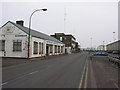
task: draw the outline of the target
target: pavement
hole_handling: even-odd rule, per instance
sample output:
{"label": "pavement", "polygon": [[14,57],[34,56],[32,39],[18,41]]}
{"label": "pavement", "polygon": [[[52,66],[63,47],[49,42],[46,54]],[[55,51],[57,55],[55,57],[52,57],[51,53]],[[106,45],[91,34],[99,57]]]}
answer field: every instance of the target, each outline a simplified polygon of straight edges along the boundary
{"label": "pavement", "polygon": [[9,57],[11,58],[4,57],[6,58],[0,58],[0,61],[3,63],[1,64],[3,68],[6,67],[17,65],[27,63],[29,63],[40,60],[47,60],[49,58],[62,57],[60,56],[66,55],[68,54],[64,54],[62,55],[48,56],[42,57],[30,58],[31,59],[23,58],[15,58]]}
{"label": "pavement", "polygon": [[110,62],[109,63],[108,57],[93,57],[93,59],[91,61],[89,55],[87,52],[83,52],[81,53],[74,53],[69,55],[65,55],[51,58],[47,58],[46,60],[37,60],[34,62],[21,64],[5,67],[2,70],[2,84],[1,84],[4,89],[7,88],[119,88],[119,80],[118,76],[119,68],[115,65]]}
{"label": "pavement", "polygon": [[108,57],[104,56],[96,56],[92,58],[92,60],[89,59],[89,70],[88,74],[89,72],[88,79],[89,77],[88,82],[88,88],[119,88],[119,80],[118,75],[119,71],[118,71],[120,68],[118,68],[118,66],[110,62],[109,61]]}

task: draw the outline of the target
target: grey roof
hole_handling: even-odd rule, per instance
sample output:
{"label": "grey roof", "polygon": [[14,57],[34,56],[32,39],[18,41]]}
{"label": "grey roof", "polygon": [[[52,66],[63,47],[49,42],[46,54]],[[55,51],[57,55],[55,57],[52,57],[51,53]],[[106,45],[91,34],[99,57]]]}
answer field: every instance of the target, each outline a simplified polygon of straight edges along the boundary
{"label": "grey roof", "polygon": [[[55,38],[50,36],[37,31],[31,29],[31,33],[30,34],[35,37],[37,37],[43,39],[52,41],[60,43],[63,43],[61,42]],[[14,23],[10,21],[7,21],[11,23],[26,33],[29,34],[29,28],[22,26],[18,24]]]}

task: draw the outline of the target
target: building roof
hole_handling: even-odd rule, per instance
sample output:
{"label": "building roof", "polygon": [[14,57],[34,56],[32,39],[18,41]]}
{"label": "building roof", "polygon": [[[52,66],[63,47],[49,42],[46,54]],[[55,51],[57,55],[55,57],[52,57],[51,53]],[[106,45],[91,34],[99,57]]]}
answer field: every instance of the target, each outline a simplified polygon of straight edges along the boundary
{"label": "building roof", "polygon": [[70,36],[74,38],[76,41],[76,39],[73,35],[69,34],[60,33],[56,33],[53,35],[50,36],[61,36],[62,38],[62,36],[66,37]]}
{"label": "building roof", "polygon": [[[43,39],[53,41],[59,43],[63,44],[61,43],[63,42],[61,42],[55,38],[48,35],[42,33],[34,30],[32,29],[31,28],[30,34],[35,37],[37,37]],[[26,33],[29,34],[29,28],[28,28],[24,26],[22,26],[13,22],[9,21],[5,24],[6,26],[7,23],[11,23]],[[3,24],[2,28],[4,26]]]}
{"label": "building roof", "polygon": [[106,45],[107,46],[117,43],[120,43],[120,40],[113,42]]}

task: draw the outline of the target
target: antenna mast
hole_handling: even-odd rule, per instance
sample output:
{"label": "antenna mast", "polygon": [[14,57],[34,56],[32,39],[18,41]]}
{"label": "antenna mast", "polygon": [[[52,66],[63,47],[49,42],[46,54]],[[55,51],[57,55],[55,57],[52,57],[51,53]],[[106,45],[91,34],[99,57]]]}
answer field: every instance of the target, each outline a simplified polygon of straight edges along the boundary
{"label": "antenna mast", "polygon": [[67,16],[66,11],[66,7],[64,7],[64,32],[65,34],[66,26],[66,14]]}

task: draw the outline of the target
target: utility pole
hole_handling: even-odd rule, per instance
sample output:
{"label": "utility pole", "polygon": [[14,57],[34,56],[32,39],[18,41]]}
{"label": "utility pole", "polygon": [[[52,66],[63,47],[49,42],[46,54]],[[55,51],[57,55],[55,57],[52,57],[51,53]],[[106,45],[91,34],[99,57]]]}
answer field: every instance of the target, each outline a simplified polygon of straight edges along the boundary
{"label": "utility pole", "polygon": [[115,42],[115,32],[113,32],[113,39]]}

